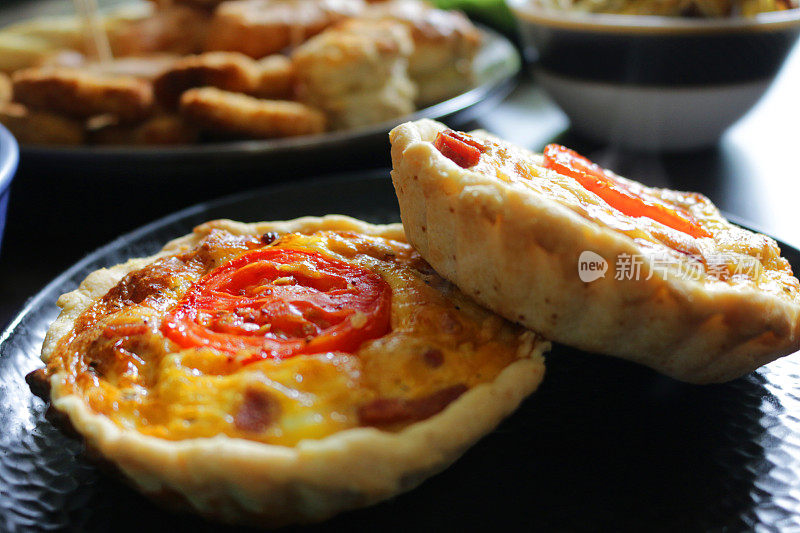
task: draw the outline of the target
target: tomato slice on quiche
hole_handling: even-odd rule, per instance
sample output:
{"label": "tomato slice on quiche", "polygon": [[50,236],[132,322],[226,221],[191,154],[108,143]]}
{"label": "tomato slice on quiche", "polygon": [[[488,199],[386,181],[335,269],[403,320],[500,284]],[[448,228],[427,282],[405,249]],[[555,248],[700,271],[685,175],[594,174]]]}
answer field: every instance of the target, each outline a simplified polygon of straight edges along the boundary
{"label": "tomato slice on quiche", "polygon": [[729,224],[709,199],[700,194],[648,187],[618,175],[563,146],[552,144],[539,155],[487,134],[455,132],[438,123],[424,120],[400,125],[391,132],[393,169],[392,175],[408,240],[437,272],[493,311],[564,344],[641,363],[680,380],[701,383],[726,381],[745,374],[770,361],[800,349],[800,284],[773,239]]}
{"label": "tomato slice on quiche", "polygon": [[243,363],[270,358],[284,358],[303,353],[350,352],[357,349],[367,340],[384,335],[389,330],[390,287],[378,274],[340,260],[325,257],[319,253],[289,248],[269,247],[244,254],[219,267],[200,279],[170,311],[162,322],[161,333],[184,349],[207,347],[231,354]]}
{"label": "tomato slice on quiche", "polygon": [[37,375],[49,389],[51,405],[86,440],[87,446],[115,465],[139,489],[157,499],[166,498],[220,520],[265,526],[319,520],[342,510],[367,505],[413,487],[454,460],[468,446],[490,430],[540,384],[544,370],[542,354],[549,345],[537,335],[488,312],[436,274],[406,241],[401,225],[374,226],[343,216],[254,224],[217,221],[199,226],[192,235],[173,241],[159,254],[92,273],[76,291],[60,297],[61,314],[48,333],[42,355],[48,367]]}

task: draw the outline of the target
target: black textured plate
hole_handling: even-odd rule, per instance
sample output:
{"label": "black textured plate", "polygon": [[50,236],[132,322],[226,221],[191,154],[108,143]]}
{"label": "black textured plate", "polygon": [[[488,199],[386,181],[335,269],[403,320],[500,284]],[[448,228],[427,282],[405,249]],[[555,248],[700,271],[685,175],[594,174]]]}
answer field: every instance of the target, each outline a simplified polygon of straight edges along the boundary
{"label": "black textured plate", "polygon": [[[722,385],[696,386],[680,383],[638,366],[556,345],[548,357],[545,383],[509,419],[465,454],[455,465],[413,491],[376,506],[345,514],[312,529],[330,526],[392,530],[469,530],[502,526],[559,531],[592,530],[674,531],[679,530],[783,530],[800,528],[800,357],[798,353],[773,363],[744,378]],[[104,476],[79,456],[80,445],[64,437],[43,418],[44,404],[29,392],[24,375],[41,364],[37,358],[46,329],[58,313],[54,302],[61,293],[71,290],[92,270],[157,251],[166,240],[189,232],[194,225],[217,216],[252,221],[334,213],[350,214],[376,223],[398,220],[395,195],[385,172],[330,181],[261,190],[194,207],[141,228],[96,251],[57,278],[28,303],[0,339],[0,532],[67,529],[83,531],[133,530],[206,531],[220,527],[191,516],[178,516],[164,512],[118,481]],[[800,264],[800,251],[784,245],[782,250],[797,269]]]}

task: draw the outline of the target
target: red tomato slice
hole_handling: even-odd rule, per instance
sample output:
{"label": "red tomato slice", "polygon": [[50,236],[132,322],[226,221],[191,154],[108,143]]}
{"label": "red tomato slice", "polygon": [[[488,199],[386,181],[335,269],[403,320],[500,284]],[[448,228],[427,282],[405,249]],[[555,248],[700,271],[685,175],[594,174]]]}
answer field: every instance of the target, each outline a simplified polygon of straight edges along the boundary
{"label": "red tomato slice", "polygon": [[451,130],[446,130],[439,133],[433,145],[445,156],[463,168],[468,168],[477,164],[484,147],[481,143],[465,134]]}
{"label": "red tomato slice", "polygon": [[239,357],[240,362],[247,363],[268,358],[287,358],[298,354],[356,350],[364,341],[384,335],[389,329],[391,289],[380,276],[366,269],[324,256],[318,253],[286,248],[266,248],[247,253],[214,270],[195,283],[185,296],[170,310],[160,328],[168,338],[183,348],[208,347]]}
{"label": "red tomato slice", "polygon": [[629,216],[636,217],[646,217],[694,237],[711,237],[710,233],[703,229],[689,213],[682,210],[673,209],[663,204],[657,199],[631,191],[622,183],[618,181],[604,169],[576,152],[560,145],[550,144],[544,148],[545,167],[575,179],[586,189],[596,194],[612,207]]}

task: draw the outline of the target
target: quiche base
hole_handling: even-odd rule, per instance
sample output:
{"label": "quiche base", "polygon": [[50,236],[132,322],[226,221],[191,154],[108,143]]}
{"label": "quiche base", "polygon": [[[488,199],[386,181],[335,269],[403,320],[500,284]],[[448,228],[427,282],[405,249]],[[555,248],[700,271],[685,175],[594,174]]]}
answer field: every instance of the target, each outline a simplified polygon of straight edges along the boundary
{"label": "quiche base", "polygon": [[[366,427],[345,430],[318,440],[304,440],[292,448],[221,436],[170,442],[120,427],[104,416],[92,412],[81,397],[61,390],[59,373],[50,377],[51,407],[67,417],[70,424],[85,440],[88,449],[112,463],[136,488],[163,504],[190,508],[211,519],[264,527],[323,520],[343,510],[366,506],[410,489],[455,461],[469,446],[492,429],[538,387],[544,372],[542,355],[550,346],[531,333],[527,333],[530,342],[529,354],[506,367],[494,381],[471,388],[441,412],[394,433]],[[189,249],[201,238],[196,234],[176,239],[154,256],[138,259],[90,274],[77,290],[63,295],[57,303],[63,310],[47,334],[41,355],[47,363],[61,337],[70,331],[78,316],[129,272],[142,267],[157,258]],[[321,230],[343,230],[405,241],[401,224],[377,226],[339,215],[320,218],[307,217],[285,222],[245,224],[219,220],[208,224],[237,234],[257,234],[269,231],[306,233]]]}
{"label": "quiche base", "polygon": [[427,120],[400,125],[391,132],[393,169],[392,175],[408,240],[437,272],[484,305],[508,319],[530,327],[547,338],[585,350],[619,357],[647,366],[679,380],[696,383],[724,382],[739,377],[777,358],[800,349],[800,302],[755,290],[735,290],[720,283],[710,288],[695,280],[654,275],[648,280],[616,280],[610,268],[605,277],[586,283],[580,280],[577,267],[580,254],[587,249],[607,258],[642,255],[633,239],[588,220],[563,205],[520,187],[460,167],[435,149],[433,142],[445,125]]}

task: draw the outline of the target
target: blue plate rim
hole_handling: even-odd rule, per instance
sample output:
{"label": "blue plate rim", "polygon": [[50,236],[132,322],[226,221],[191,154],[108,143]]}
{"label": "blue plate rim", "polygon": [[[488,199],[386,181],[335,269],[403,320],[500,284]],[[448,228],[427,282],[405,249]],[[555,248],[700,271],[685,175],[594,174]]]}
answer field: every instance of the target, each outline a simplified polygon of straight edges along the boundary
{"label": "blue plate rim", "polygon": [[16,140],[10,132],[0,123],[0,195],[2,195],[9,187],[18,167],[19,159],[19,146]]}

